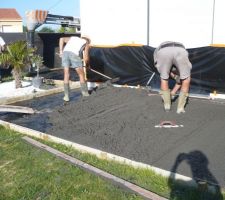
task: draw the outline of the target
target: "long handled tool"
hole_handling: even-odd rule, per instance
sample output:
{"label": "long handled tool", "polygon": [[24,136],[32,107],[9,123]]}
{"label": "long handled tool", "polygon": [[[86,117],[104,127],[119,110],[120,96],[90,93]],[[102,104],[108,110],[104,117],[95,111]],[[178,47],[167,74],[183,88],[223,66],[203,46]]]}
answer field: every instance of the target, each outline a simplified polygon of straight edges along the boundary
{"label": "long handled tool", "polygon": [[104,77],[110,80],[106,82],[114,83],[120,80],[120,78],[119,77],[115,78],[112,78],[108,76],[93,69],[89,68],[91,71]]}
{"label": "long handled tool", "polygon": [[120,80],[120,78],[112,78],[95,70],[90,68],[89,68],[91,71],[108,79],[106,82],[102,83],[98,86],[98,90],[99,89],[109,86],[112,86],[112,84]]}
{"label": "long handled tool", "polygon": [[155,74],[155,72],[154,72],[149,79],[146,85],[146,87],[149,85]]}
{"label": "long handled tool", "polygon": [[97,71],[93,69],[89,68],[91,71],[104,77],[108,79],[112,79],[112,78]]}

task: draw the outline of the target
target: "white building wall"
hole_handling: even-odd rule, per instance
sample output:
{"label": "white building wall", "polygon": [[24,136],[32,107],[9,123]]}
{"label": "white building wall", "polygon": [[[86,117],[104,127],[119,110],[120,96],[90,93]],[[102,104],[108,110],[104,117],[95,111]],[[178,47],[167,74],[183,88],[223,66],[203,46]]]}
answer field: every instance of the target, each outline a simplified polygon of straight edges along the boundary
{"label": "white building wall", "polygon": [[142,44],[146,42],[147,32],[147,1],[145,0],[80,0],[81,34],[89,35],[92,39],[92,43],[99,45],[116,45],[126,43],[131,43]]}
{"label": "white building wall", "polygon": [[10,33],[11,32],[23,32],[23,26],[22,21],[0,21],[0,32]]}
{"label": "white building wall", "polygon": [[[115,45],[127,43],[143,44],[149,44],[150,46],[154,47],[158,46],[161,42],[171,40],[181,42],[188,48],[207,46],[213,41],[213,43],[225,44],[225,28],[223,20],[225,19],[225,0],[155,0],[149,0],[149,19],[147,17],[147,10],[148,0],[81,0],[81,33],[90,36],[94,45]],[[215,8],[214,23],[213,36],[212,38],[213,5],[214,1],[215,1]],[[147,32],[147,23],[149,21],[149,43],[148,43]]]}
{"label": "white building wall", "polygon": [[208,45],[211,43],[212,17],[212,0],[151,0],[150,7],[150,45],[155,46],[159,45],[163,41],[169,41],[167,40],[183,42],[186,47],[196,47]]}
{"label": "white building wall", "polygon": [[214,28],[214,35],[213,40],[214,44],[225,44],[225,21],[224,23],[225,17],[225,0],[215,0],[215,11]]}

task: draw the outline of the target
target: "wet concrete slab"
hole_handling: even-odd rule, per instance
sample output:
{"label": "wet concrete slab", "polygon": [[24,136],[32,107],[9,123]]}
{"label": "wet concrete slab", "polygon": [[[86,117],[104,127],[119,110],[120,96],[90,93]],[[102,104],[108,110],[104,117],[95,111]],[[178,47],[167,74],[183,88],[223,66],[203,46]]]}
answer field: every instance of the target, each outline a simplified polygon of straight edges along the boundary
{"label": "wet concrete slab", "polygon": [[[72,95],[71,102],[65,106],[62,101],[63,94],[61,93],[24,102],[19,103],[18,105],[31,107],[38,110],[42,110],[43,113],[33,115],[9,113],[4,113],[0,114],[1,119],[7,121],[37,130],[65,139],[137,161],[148,164],[167,170],[172,170],[177,173],[197,179],[202,179],[225,187],[225,164],[224,160],[225,152],[224,144],[225,138],[225,102],[200,99],[190,98],[186,108],[186,114],[176,114],[177,101],[172,104],[172,108],[170,112],[164,112],[160,96],[156,95],[148,96],[148,91],[144,90],[125,88],[103,87],[92,93],[90,97],[86,98],[81,97],[79,90],[73,90]],[[172,128],[159,128],[155,127],[163,121],[170,121],[180,126]]]}

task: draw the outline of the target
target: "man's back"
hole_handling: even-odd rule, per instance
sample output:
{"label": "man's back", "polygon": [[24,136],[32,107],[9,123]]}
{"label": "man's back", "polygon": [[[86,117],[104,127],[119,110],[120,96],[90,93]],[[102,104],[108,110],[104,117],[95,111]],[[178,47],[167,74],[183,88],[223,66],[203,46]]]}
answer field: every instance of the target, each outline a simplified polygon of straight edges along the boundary
{"label": "man's back", "polygon": [[81,48],[86,42],[86,40],[75,36],[72,36],[69,40],[65,46],[63,51],[69,51],[74,53],[78,56],[79,56],[79,52]]}

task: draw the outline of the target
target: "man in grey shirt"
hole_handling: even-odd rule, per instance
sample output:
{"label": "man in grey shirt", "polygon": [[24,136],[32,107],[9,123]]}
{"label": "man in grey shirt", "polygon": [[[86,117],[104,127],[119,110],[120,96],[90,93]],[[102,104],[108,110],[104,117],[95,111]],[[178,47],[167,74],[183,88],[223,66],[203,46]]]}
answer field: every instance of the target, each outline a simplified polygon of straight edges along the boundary
{"label": "man in grey shirt", "polygon": [[173,42],[169,41],[167,42],[163,42],[159,47],[155,49],[154,54],[154,62],[157,69],[160,74],[161,80],[161,89],[160,93],[162,97],[164,104],[164,110],[169,111],[171,107],[171,98],[170,91],[168,83],[169,75],[170,77],[172,67],[175,66],[179,72],[179,74],[181,82],[181,87],[179,96],[178,100],[177,113],[184,113],[185,111],[184,109],[188,95],[190,85],[192,64],[190,62],[188,57],[188,53],[183,44],[177,42]]}

